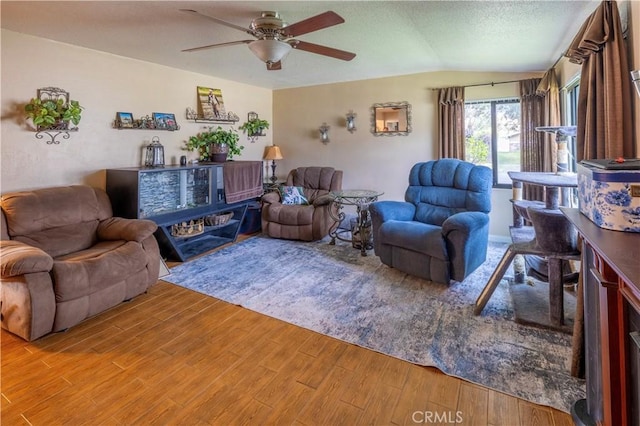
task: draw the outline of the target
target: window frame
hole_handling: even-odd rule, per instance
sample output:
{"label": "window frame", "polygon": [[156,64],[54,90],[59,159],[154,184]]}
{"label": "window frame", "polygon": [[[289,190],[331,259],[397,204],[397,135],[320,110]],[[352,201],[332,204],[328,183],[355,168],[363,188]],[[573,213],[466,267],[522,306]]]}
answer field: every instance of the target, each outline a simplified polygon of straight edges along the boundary
{"label": "window frame", "polygon": [[[492,183],[492,188],[508,189],[512,189],[512,183],[498,183],[498,150],[497,129],[496,106],[499,104],[508,104],[517,103],[520,107],[520,114],[522,114],[520,97],[510,97],[509,98],[466,101],[464,103],[465,105],[482,104],[490,104],[491,120],[491,165],[493,182]],[[465,129],[466,127],[466,116],[465,118]],[[466,143],[466,136],[465,138],[465,145]],[[520,160],[520,167],[521,165],[521,158]]]}
{"label": "window frame", "polygon": [[[564,93],[563,100],[564,123],[568,126],[577,126],[577,114],[580,86],[580,76],[579,74],[572,78],[563,89]],[[568,171],[573,173],[577,172],[577,152],[576,137],[571,137],[568,146],[570,154],[570,159],[568,167]]]}

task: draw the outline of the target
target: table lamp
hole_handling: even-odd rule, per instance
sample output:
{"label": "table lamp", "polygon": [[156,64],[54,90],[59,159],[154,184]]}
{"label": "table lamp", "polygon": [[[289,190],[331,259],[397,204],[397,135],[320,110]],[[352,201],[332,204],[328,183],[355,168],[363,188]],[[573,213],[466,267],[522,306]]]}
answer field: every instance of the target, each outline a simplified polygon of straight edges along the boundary
{"label": "table lamp", "polygon": [[279,160],[283,159],[281,152],[279,147],[275,145],[267,147],[263,160],[272,160],[271,168],[272,170],[272,175],[270,179],[274,184],[278,178],[275,175],[275,171],[276,167],[275,160]]}

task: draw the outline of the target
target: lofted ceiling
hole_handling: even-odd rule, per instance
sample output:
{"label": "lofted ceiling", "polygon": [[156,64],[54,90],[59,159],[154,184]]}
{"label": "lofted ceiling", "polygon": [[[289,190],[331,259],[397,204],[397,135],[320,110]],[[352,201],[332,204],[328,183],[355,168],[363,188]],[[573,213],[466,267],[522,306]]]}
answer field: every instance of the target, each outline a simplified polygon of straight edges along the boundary
{"label": "lofted ceiling", "polygon": [[[267,88],[277,89],[436,71],[481,71],[512,72],[545,71],[560,57],[584,21],[601,2],[596,0],[580,1],[231,1],[4,1],[0,2],[2,28],[114,54]],[[356,53],[356,57],[348,62],[293,49],[282,62],[282,70],[271,71],[243,44],[187,53],[180,50],[199,46],[249,39],[251,35],[184,12],[178,9],[192,9],[245,28],[265,10],[278,11],[283,19],[291,24],[329,10],[334,11],[345,19],[345,23],[296,37],[300,40]]]}

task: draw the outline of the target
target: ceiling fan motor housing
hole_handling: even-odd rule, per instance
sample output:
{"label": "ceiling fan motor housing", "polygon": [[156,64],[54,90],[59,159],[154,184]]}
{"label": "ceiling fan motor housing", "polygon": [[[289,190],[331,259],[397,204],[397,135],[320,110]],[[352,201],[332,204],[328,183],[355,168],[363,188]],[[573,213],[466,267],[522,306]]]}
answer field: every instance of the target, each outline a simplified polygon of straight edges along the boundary
{"label": "ceiling fan motor housing", "polygon": [[260,18],[253,19],[249,27],[254,31],[255,31],[258,38],[276,39],[279,40],[286,38],[282,36],[281,30],[288,25],[284,22],[283,22],[278,13],[274,11],[263,11]]}

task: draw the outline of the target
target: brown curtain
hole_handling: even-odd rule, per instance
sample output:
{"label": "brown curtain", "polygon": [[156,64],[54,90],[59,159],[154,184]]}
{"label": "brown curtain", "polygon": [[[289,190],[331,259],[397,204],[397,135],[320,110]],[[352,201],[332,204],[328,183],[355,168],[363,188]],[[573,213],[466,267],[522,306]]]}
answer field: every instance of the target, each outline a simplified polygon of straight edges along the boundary
{"label": "brown curtain", "polygon": [[[543,126],[560,126],[561,122],[559,86],[556,74],[554,68],[551,68],[543,77],[538,86],[536,92],[539,96],[543,96]],[[542,157],[542,169],[539,171],[548,172],[557,172],[557,152],[556,135],[551,133],[543,132]]]}
{"label": "brown curtain", "polygon": [[583,25],[568,49],[566,55],[571,61],[582,65],[578,106],[577,129],[577,160],[624,157],[631,158],[635,157],[635,147],[633,141],[631,100],[632,95],[626,46],[623,37],[618,9],[615,1],[603,1]]}
{"label": "brown curtain", "polygon": [[439,158],[455,158],[465,160],[465,152],[464,148],[465,144],[464,111],[464,87],[452,87],[439,90],[438,97],[439,141]]}
{"label": "brown curtain", "polygon": [[[538,172],[545,171],[545,137],[543,132],[536,131],[535,128],[544,125],[545,113],[544,97],[539,95],[537,92],[541,79],[528,79],[519,82],[520,90],[521,114],[521,134],[520,138],[521,148],[521,170],[524,172]],[[544,193],[542,186],[523,184],[523,198],[529,200],[543,200]]]}

